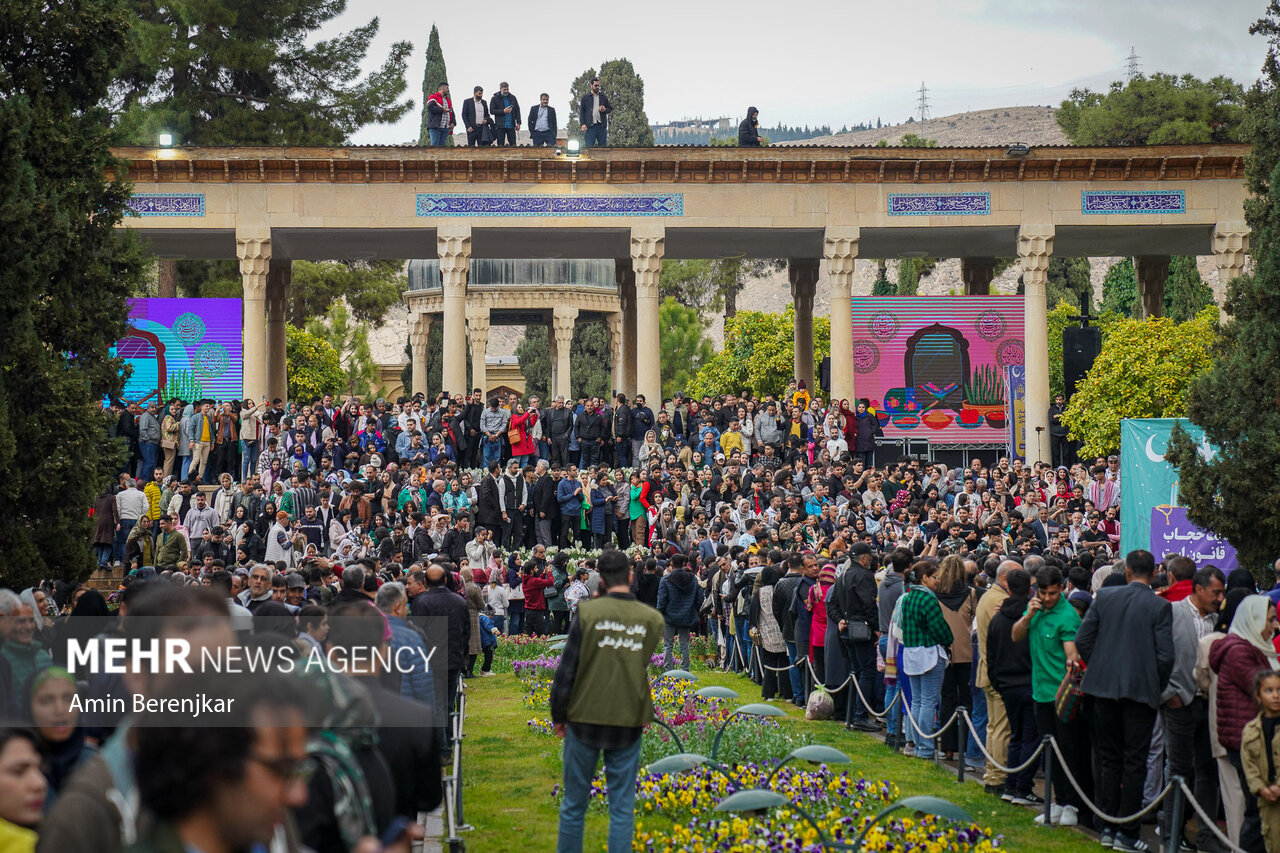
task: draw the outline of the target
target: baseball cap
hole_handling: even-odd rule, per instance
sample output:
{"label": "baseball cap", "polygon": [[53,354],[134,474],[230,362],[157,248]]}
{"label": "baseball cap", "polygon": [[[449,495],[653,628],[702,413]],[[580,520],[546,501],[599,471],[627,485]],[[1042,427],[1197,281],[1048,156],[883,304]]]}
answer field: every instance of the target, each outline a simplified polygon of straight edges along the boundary
{"label": "baseball cap", "polygon": [[849,549],[851,554],[856,555],[872,554],[873,552],[872,548],[865,541],[855,541]]}
{"label": "baseball cap", "polygon": [[287,575],[286,580],[286,588],[305,588],[307,584],[300,573],[294,572]]}

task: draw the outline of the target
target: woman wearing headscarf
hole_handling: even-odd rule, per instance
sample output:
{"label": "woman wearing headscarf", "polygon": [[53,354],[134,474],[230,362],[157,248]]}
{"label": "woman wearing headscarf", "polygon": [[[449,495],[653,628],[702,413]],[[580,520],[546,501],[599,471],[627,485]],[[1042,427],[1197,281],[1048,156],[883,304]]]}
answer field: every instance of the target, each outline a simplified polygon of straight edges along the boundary
{"label": "woman wearing headscarf", "polygon": [[1227,753],[1227,758],[1234,769],[1244,794],[1244,816],[1238,842],[1246,851],[1265,851],[1257,802],[1244,779],[1240,753],[1243,728],[1258,714],[1254,695],[1254,678],[1260,669],[1280,670],[1280,663],[1272,643],[1277,621],[1276,608],[1267,597],[1249,594],[1239,604],[1226,637],[1213,644],[1209,651],[1209,666],[1218,676],[1216,699],[1216,729],[1218,740]]}
{"label": "woman wearing headscarf", "polygon": [[30,587],[21,592],[20,597],[23,603],[32,609],[35,621],[35,630],[34,639],[46,648],[51,648],[56,638],[55,625],[54,621],[51,617],[51,600],[42,588]]}
{"label": "woman wearing headscarf", "polygon": [[761,652],[763,665],[762,698],[768,700],[779,694],[786,701],[791,701],[790,679],[786,672],[777,671],[787,666],[786,647],[781,628],[774,613],[773,598],[778,577],[778,569],[774,566],[766,566],[760,574],[759,587],[752,598],[749,615]]}
{"label": "woman wearing headscarf", "polygon": [[38,737],[38,748],[42,757],[42,770],[48,782],[48,793],[45,803],[46,812],[75,767],[96,751],[87,745],[85,731],[81,724],[79,708],[73,700],[77,693],[77,687],[74,677],[61,667],[49,666],[35,673],[27,684],[22,707]]}
{"label": "woman wearing headscarf", "polygon": [[[1218,676],[1209,666],[1209,654],[1214,645],[1227,637],[1232,622],[1240,604],[1249,595],[1244,589],[1236,589],[1226,594],[1213,631],[1200,639],[1195,666],[1195,677],[1198,687],[1208,698],[1208,719],[1212,722],[1218,719],[1217,703]],[[1227,750],[1221,745],[1215,724],[1209,726],[1210,749],[1217,765],[1220,795],[1225,816],[1228,836],[1237,844],[1244,818],[1244,795],[1239,778],[1230,762]]]}
{"label": "woman wearing headscarf", "polygon": [[65,666],[68,640],[78,640],[82,646],[104,631],[113,626],[113,621],[105,599],[96,589],[88,588],[76,597],[67,618],[58,626],[59,640],[52,646],[53,662],[58,665]]}

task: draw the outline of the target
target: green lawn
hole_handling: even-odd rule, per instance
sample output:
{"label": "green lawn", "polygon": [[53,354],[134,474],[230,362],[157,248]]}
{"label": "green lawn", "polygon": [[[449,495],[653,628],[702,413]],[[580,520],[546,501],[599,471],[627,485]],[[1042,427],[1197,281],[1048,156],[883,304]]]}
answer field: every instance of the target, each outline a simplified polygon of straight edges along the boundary
{"label": "green lawn", "polygon": [[[468,681],[467,735],[464,744],[464,815],[476,829],[464,836],[469,852],[553,851],[559,811],[550,793],[561,777],[560,741],[529,729],[526,722],[533,716],[549,717],[549,711],[532,711],[522,703],[523,687],[513,674],[500,674],[490,678],[475,678]],[[1034,811],[1011,805],[984,793],[979,783],[958,784],[954,775],[921,760],[892,754],[883,744],[862,733],[847,731],[838,722],[806,722],[800,710],[785,704],[789,717],[782,724],[806,729],[816,741],[840,748],[855,759],[848,772],[873,780],[891,780],[905,795],[928,794],[946,798],[966,808],[979,824],[1004,835],[1004,849],[1032,851],[1097,851],[1097,842],[1070,828],[1044,829],[1033,824]],[[699,671],[700,685],[723,684],[740,692],[743,701],[758,701],[759,688],[741,676],[715,671]],[[586,851],[604,850],[607,816],[593,809],[587,813]],[[648,827],[661,822],[651,815],[643,819]]]}

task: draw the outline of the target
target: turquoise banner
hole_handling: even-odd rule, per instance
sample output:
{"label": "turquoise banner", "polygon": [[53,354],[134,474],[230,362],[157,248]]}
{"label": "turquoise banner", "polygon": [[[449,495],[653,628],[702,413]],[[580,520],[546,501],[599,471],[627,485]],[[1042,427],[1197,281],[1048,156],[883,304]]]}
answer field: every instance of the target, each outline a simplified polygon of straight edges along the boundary
{"label": "turquoise banner", "polygon": [[1200,446],[1201,455],[1209,459],[1218,451],[1207,442],[1201,429],[1185,419],[1127,419],[1121,421],[1121,553],[1136,549],[1149,549],[1158,561],[1168,554],[1177,553],[1190,557],[1200,565],[1213,565],[1227,572],[1237,565],[1235,550],[1228,542],[1188,521],[1185,509],[1178,504],[1178,471],[1163,458],[1173,424],[1179,423]]}

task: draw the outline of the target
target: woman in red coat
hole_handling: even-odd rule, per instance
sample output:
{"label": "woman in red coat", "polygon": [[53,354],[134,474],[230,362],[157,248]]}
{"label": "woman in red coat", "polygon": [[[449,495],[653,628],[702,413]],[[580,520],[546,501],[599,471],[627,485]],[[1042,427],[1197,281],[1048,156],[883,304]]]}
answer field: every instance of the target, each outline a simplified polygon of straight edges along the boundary
{"label": "woman in red coat", "polygon": [[1263,850],[1261,827],[1256,798],[1249,793],[1249,787],[1244,778],[1240,753],[1243,728],[1257,715],[1257,704],[1254,698],[1254,680],[1258,671],[1280,669],[1272,639],[1277,627],[1276,607],[1263,595],[1249,595],[1242,600],[1232,620],[1228,636],[1214,643],[1209,649],[1209,666],[1218,676],[1216,699],[1216,728],[1219,742],[1227,752],[1227,758],[1235,768],[1245,795],[1245,813],[1238,843],[1247,850]]}
{"label": "woman in red coat", "polygon": [[520,434],[519,441],[513,444],[511,450],[512,459],[517,462],[523,467],[529,457],[537,453],[536,445],[531,436],[532,431],[538,420],[538,414],[536,410],[526,411],[525,406],[519,402],[510,422],[510,429],[515,430]]}

